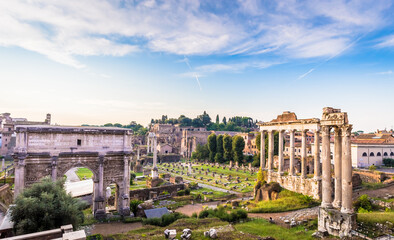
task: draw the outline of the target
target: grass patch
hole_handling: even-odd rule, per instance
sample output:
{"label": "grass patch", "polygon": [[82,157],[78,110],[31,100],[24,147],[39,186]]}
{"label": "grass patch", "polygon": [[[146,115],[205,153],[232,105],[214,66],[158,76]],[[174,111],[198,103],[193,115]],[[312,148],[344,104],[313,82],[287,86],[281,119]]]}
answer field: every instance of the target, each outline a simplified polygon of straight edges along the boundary
{"label": "grass patch", "polygon": [[387,186],[382,183],[369,183],[363,182],[362,184],[362,188],[369,190],[372,190],[379,189]]}
{"label": "grass patch", "polygon": [[[215,191],[211,189],[207,188],[199,188],[201,189],[197,189],[191,190],[191,195],[193,195],[195,196],[199,194],[202,196],[207,196],[209,198],[218,199],[223,198],[227,196],[231,195],[231,194],[224,192],[219,191]],[[204,192],[211,192],[214,194],[205,194],[207,195],[201,194]]]}
{"label": "grass patch", "polygon": [[94,176],[93,175],[92,171],[87,168],[80,167],[82,168],[78,168],[76,172],[77,175],[80,180],[84,180],[84,177],[86,177],[86,179],[90,179]]}
{"label": "grass patch", "polygon": [[289,229],[273,224],[269,223],[266,219],[257,219],[251,221],[234,225],[235,229],[242,232],[247,233],[254,234],[263,237],[269,236],[274,238],[278,240],[286,240],[311,239],[315,239],[311,236],[316,229],[316,224],[318,223],[312,225],[311,229],[305,232],[305,226],[297,226]]}
{"label": "grass patch", "polygon": [[271,200],[261,201],[257,203],[251,203],[249,212],[254,213],[264,213],[283,212],[295,210],[317,206],[319,203],[312,198],[312,197],[297,193],[284,189],[278,195],[278,200]]}
{"label": "grass patch", "polygon": [[358,213],[357,220],[359,222],[363,222],[363,223],[372,225],[377,223],[381,223],[383,224],[387,222],[392,222],[390,223],[394,224],[394,212],[380,212],[372,211],[374,212],[362,213]]}

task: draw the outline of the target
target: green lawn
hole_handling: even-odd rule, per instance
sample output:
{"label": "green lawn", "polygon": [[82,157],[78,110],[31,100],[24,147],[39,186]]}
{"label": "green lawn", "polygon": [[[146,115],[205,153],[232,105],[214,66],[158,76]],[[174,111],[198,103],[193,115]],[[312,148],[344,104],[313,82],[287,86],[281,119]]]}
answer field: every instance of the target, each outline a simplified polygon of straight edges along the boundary
{"label": "green lawn", "polygon": [[394,224],[394,212],[380,212],[372,211],[374,212],[362,213],[358,213],[357,217],[357,221],[365,223],[370,224],[382,223],[383,224],[387,222],[392,222],[390,223]]}
{"label": "green lawn", "polygon": [[130,190],[143,189],[147,187],[146,185],[146,181],[145,180],[139,181],[134,180],[133,183],[133,185],[130,185]]}
{"label": "green lawn", "polygon": [[85,179],[90,179],[94,176],[93,175],[92,171],[91,171],[87,168],[82,167],[77,169],[76,173],[80,180],[83,180],[85,176],[87,178]]}
{"label": "green lawn", "polygon": [[278,199],[272,200],[261,201],[257,203],[251,203],[249,207],[249,212],[256,213],[284,212],[289,211],[316,206],[320,203],[314,200],[310,197],[302,194],[293,192],[283,188],[279,194]]}
{"label": "green lawn", "polygon": [[[248,171],[244,173],[242,169],[238,171],[208,166],[204,166],[200,165],[193,166],[193,170],[194,169],[198,168],[195,173],[192,174],[196,176],[196,178],[189,177],[185,175],[179,175],[188,180],[195,182],[199,182],[218,187],[229,190],[234,186],[239,187],[233,191],[244,193],[252,192],[255,180],[257,176],[257,172],[252,174]],[[231,182],[235,181],[235,177],[240,177],[241,183],[231,183],[226,186],[222,184],[215,184],[215,180],[222,181],[222,183],[228,183],[226,177],[229,175],[233,176]],[[158,167],[160,172],[165,172],[165,167],[159,163]],[[204,173],[206,169],[210,169],[210,173],[206,176]],[[176,167],[171,169],[178,171],[182,171],[181,168]],[[219,176],[221,174],[226,175],[221,180]],[[198,172],[203,167],[202,173],[200,175]],[[212,177],[212,172],[216,172],[215,177]],[[199,180],[200,177],[203,177],[204,180]],[[245,181],[246,176],[250,180]],[[175,173],[167,172],[173,175]],[[211,178],[210,182],[206,181]],[[247,183],[251,185],[247,187]],[[188,170],[184,170],[185,173]]]}
{"label": "green lawn", "polygon": [[[231,194],[228,193],[219,191],[215,191],[211,189],[207,188],[201,188],[199,189],[191,190],[191,195],[196,195],[200,194],[202,197],[205,196],[206,196],[213,199],[217,199],[225,197]],[[213,192],[213,194],[205,194],[207,195],[202,194],[202,192]]]}
{"label": "green lawn", "polygon": [[317,222],[310,226],[310,229],[307,231],[305,231],[305,226],[299,226],[288,229],[277,225],[269,223],[266,219],[256,219],[251,221],[234,225],[235,229],[242,232],[247,233],[254,234],[263,237],[271,236],[275,239],[279,240],[283,240],[314,239],[311,235],[316,231],[316,226]]}

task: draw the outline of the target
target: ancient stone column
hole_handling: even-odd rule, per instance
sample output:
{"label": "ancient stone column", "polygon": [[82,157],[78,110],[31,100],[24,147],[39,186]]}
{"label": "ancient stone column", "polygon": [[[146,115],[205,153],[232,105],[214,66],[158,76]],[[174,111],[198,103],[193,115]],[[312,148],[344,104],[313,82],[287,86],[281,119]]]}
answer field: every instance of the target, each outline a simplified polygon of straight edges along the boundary
{"label": "ancient stone column", "polygon": [[15,171],[15,177],[14,184],[15,182],[14,189],[14,200],[24,188],[25,184],[25,174],[26,166],[24,161],[25,161],[26,156],[24,155],[20,156],[18,156],[18,161],[14,163]]}
{"label": "ancient stone column", "polygon": [[140,148],[138,145],[137,152],[137,161],[141,160],[140,159]]}
{"label": "ancient stone column", "polygon": [[341,160],[342,156],[342,143],[341,130],[339,127],[335,127],[334,130],[334,151],[335,149],[334,156],[334,176],[335,192],[333,204],[333,207],[337,208],[341,208],[342,196],[342,165]]}
{"label": "ancient stone column", "polygon": [[153,164],[152,175],[152,179],[157,179],[158,177],[157,160],[157,138],[155,135],[153,138]]}
{"label": "ancient stone column", "polygon": [[268,148],[268,170],[271,171],[272,171],[273,167],[274,148],[274,131],[270,130],[269,132],[268,130],[268,137],[269,141]]}
{"label": "ancient stone column", "polygon": [[121,203],[119,207],[120,207],[120,214],[124,216],[129,216],[130,214],[130,201],[129,197],[130,181],[130,174],[129,157],[125,155],[123,158],[124,162],[124,172],[123,187],[121,195],[117,197],[122,199],[117,200],[118,203]]}
{"label": "ancient stone column", "polygon": [[147,141],[147,153],[150,153],[150,137],[148,134]]}
{"label": "ancient stone column", "polygon": [[290,162],[289,171],[289,175],[294,176],[295,174],[294,169],[294,165],[295,149],[295,140],[294,133],[295,135],[295,130],[291,129],[293,130],[290,130]]}
{"label": "ancient stone column", "polygon": [[4,171],[6,169],[5,164],[5,159],[6,158],[2,157],[2,171]]}
{"label": "ancient stone column", "polygon": [[342,152],[343,150],[342,159],[342,205],[341,212],[346,213],[353,213],[352,198],[352,194],[353,190],[352,185],[352,170],[351,147],[351,135],[352,125],[345,125],[342,129],[342,137],[343,135],[342,144]]}
{"label": "ancient stone column", "polygon": [[284,164],[283,149],[283,130],[281,130],[279,131],[278,150],[278,172],[281,176],[283,173]]}
{"label": "ancient stone column", "polygon": [[321,206],[327,208],[331,208],[332,206],[332,198],[331,193],[332,195],[331,174],[331,162],[330,141],[330,127],[328,126],[322,126],[322,152],[321,156],[322,160],[322,202]]}
{"label": "ancient stone column", "polygon": [[264,131],[261,131],[260,152],[260,169],[265,169],[266,162],[265,161],[265,135]]}
{"label": "ancient stone column", "polygon": [[319,132],[317,129],[314,133],[314,143],[315,147],[314,152],[314,178],[316,179],[320,179],[321,175],[320,162],[320,141]]}
{"label": "ancient stone column", "polygon": [[306,143],[306,134],[307,130],[302,130],[302,135],[301,152],[301,178],[305,178],[307,177],[306,168],[306,160],[307,156]]}

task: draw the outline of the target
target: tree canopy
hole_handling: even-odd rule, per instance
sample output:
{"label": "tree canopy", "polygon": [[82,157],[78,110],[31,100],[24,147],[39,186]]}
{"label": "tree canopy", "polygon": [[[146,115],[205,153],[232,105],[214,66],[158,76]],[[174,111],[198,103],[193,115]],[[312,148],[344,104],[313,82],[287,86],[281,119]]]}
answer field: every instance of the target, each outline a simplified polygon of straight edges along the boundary
{"label": "tree canopy", "polygon": [[78,199],[72,198],[64,189],[64,180],[58,180],[54,182],[48,177],[42,180],[38,183],[33,184],[31,187],[25,189],[15,200],[15,206],[11,206],[11,219],[14,223],[14,228],[17,234],[24,234],[58,228],[61,226],[71,224],[76,228],[84,221],[84,216],[82,210],[86,207],[85,203]]}

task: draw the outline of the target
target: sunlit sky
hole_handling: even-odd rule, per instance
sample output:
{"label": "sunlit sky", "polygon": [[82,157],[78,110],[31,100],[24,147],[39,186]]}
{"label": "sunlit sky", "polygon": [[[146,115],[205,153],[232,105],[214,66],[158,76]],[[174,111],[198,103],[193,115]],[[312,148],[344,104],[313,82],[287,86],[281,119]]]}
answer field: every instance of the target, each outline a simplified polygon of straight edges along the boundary
{"label": "sunlit sky", "polygon": [[131,1],[65,0],[61,1],[35,0],[27,1],[0,1],[0,83],[1,89],[0,112],[10,112],[12,117],[26,117],[30,120],[44,120],[46,113],[51,113],[53,123],[72,125],[117,122],[124,124],[134,121],[147,125],[151,118],[159,118],[164,114],[174,118],[182,114],[193,117],[206,110],[212,117],[249,116],[262,121],[269,121],[284,111],[294,111],[299,118],[321,117],[322,107],[331,106],[347,112],[355,130],[373,131],[377,129],[392,128],[394,124],[394,27],[394,9],[392,1],[222,1],[181,1],[163,0]]}

